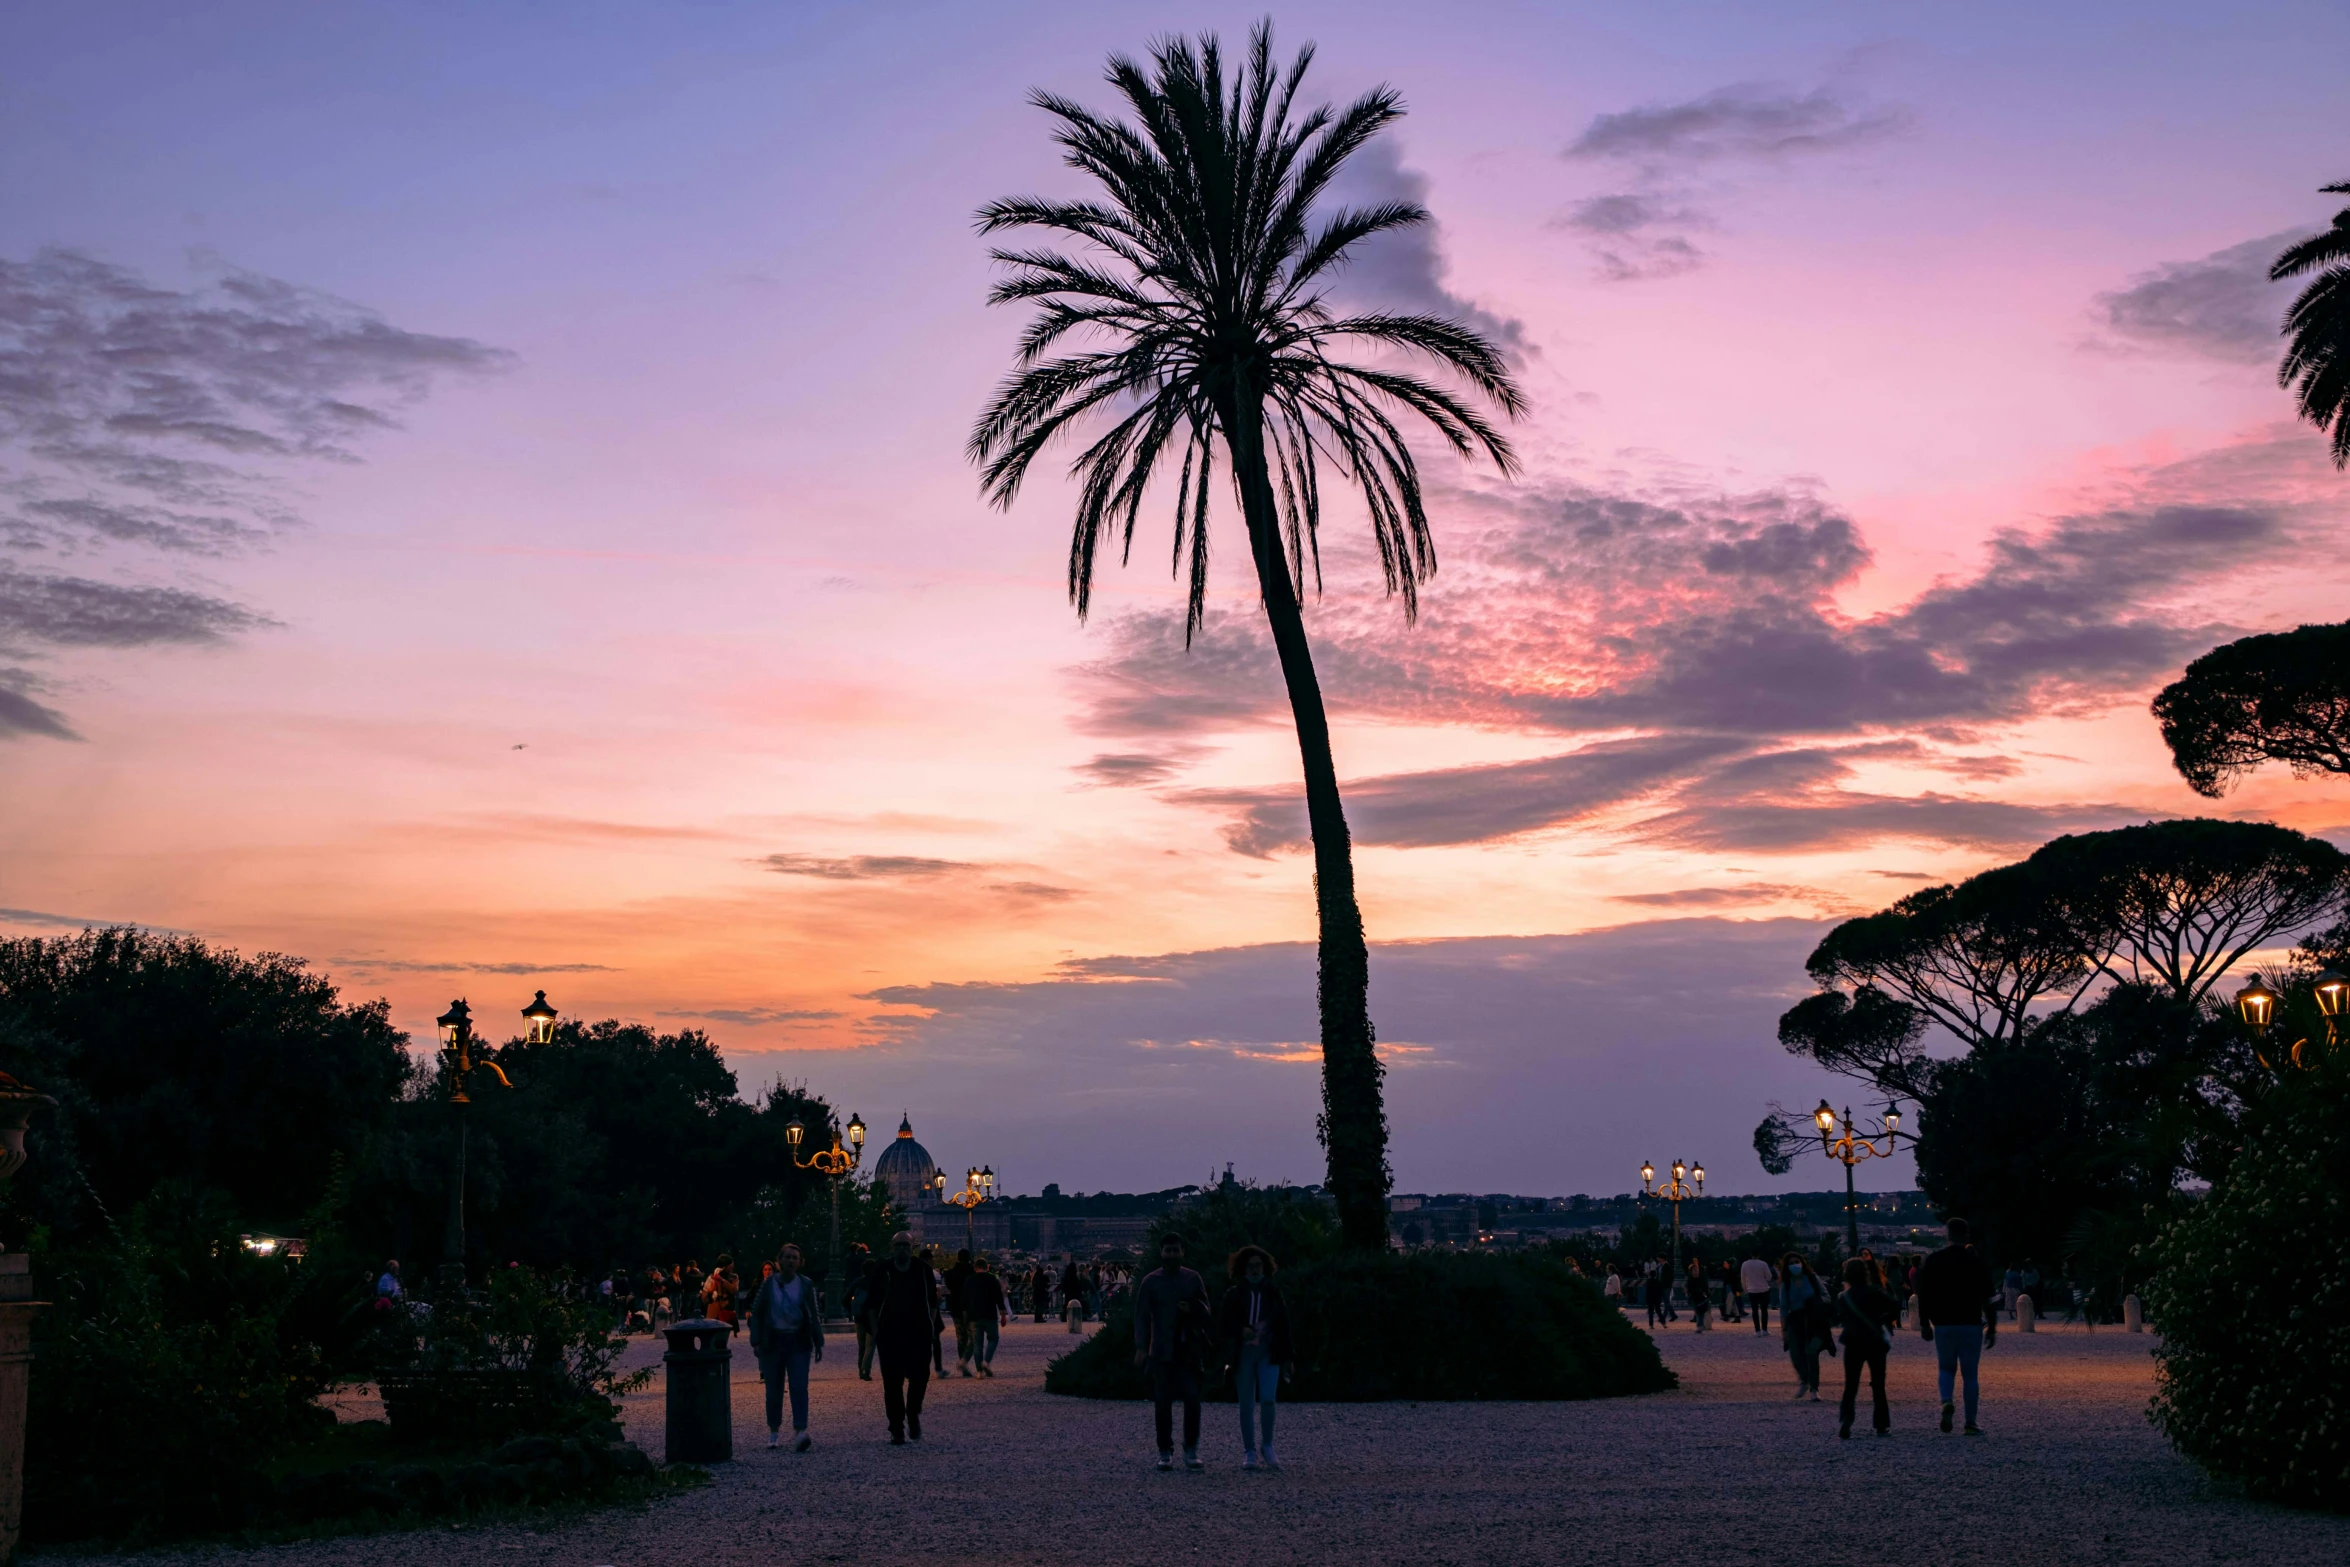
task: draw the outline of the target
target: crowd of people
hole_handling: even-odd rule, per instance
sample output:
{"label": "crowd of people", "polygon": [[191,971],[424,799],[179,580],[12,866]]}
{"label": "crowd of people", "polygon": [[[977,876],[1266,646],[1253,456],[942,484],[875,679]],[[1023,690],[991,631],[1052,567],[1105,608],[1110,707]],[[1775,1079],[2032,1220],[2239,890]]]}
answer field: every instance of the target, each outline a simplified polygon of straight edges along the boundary
{"label": "crowd of people", "polygon": [[1836,1357],[1841,1343],[1844,1374],[1838,1436],[1850,1438],[1863,1372],[1871,1385],[1873,1430],[1880,1436],[1890,1433],[1890,1412],[1884,1384],[1888,1355],[1903,1322],[1911,1320],[1936,1350],[1941,1431],[1953,1430],[1959,1389],[1963,1389],[1965,1435],[1978,1436],[1980,1354],[1995,1343],[2002,1308],[2012,1313],[2028,1275],[2013,1269],[1998,1283],[1972,1243],[1966,1220],[1953,1218],[1948,1227],[1949,1244],[1928,1256],[1880,1260],[1867,1247],[1842,1264],[1837,1280],[1823,1279],[1802,1254],[1791,1250],[1775,1262],[1758,1254],[1721,1265],[1718,1302],[1714,1274],[1698,1261],[1688,1262],[1678,1292],[1669,1262],[1652,1258],[1633,1279],[1611,1264],[1601,1287],[1606,1297],[1628,1310],[1638,1305],[1651,1329],[1678,1321],[1676,1294],[1687,1305],[1696,1332],[1707,1332],[1717,1311],[1728,1322],[1751,1320],[1753,1333],[1765,1335],[1777,1310],[1781,1342],[1796,1374],[1796,1398],[1820,1401],[1822,1356]]}

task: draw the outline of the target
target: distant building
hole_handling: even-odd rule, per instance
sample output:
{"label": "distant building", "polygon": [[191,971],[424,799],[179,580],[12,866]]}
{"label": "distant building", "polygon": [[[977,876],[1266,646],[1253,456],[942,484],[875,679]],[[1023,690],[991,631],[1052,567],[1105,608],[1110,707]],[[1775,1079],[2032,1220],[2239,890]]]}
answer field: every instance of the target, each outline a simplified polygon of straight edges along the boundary
{"label": "distant building", "polygon": [[886,1190],[892,1207],[919,1245],[937,1245],[950,1254],[966,1244],[966,1236],[980,1250],[1004,1249],[1009,1243],[1009,1226],[1001,1203],[992,1202],[981,1205],[967,1217],[960,1208],[943,1202],[937,1182],[938,1168],[930,1153],[914,1138],[909,1115],[904,1115],[893,1142],[882,1151],[873,1168],[874,1177]]}

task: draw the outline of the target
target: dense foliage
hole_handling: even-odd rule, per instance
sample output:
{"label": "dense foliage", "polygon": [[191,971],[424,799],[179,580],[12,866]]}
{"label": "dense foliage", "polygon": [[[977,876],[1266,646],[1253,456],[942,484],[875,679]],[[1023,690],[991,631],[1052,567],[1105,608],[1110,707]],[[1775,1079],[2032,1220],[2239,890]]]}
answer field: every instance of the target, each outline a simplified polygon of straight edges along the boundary
{"label": "dense foliage", "polygon": [[2350,623],[2304,625],[2292,631],[2256,635],[2223,645],[2191,662],[2180,679],[2165,687],[2154,699],[2153,710],[2180,775],[2202,795],[2221,798],[2238,778],[2268,761],[2284,762],[2299,776],[2350,773]]}
{"label": "dense foliage", "polygon": [[2350,1270],[2344,1267],[2343,1236],[2350,1233],[2350,1063],[2334,1057],[2284,1080],[2252,1117],[2248,1142],[2226,1175],[2166,1229],[2150,1255],[2155,1272],[2145,1297],[2161,1338],[2157,1350],[2160,1384],[2152,1415],[2178,1448],[2214,1473],[2238,1479],[2256,1497],[2350,1511]]}
{"label": "dense foliage", "polygon": [[[2294,389],[2299,412],[2320,430],[2331,430],[2331,451],[2337,467],[2350,466],[2350,207],[2337,212],[2329,228],[2288,247],[2270,266],[2270,279],[2278,280],[2314,274],[2288,310],[2284,325],[2289,345],[2278,371],[2280,384]],[[2350,194],[2350,182],[2320,187],[2325,194]]]}
{"label": "dense foliage", "polygon": [[[1662,1391],[1677,1384],[1649,1338],[1602,1298],[1596,1285],[1543,1255],[1424,1252],[1404,1255],[1349,1252],[1281,1270],[1278,1279],[1291,1312],[1298,1356],[1295,1378],[1280,1395],[1296,1401],[1428,1400],[1575,1400]],[[1047,1368],[1047,1390],[1095,1398],[1141,1398],[1147,1386],[1133,1362],[1131,1308],[1121,1300],[1097,1335]],[[1208,1367],[1211,1397],[1231,1397],[1228,1370],[1218,1358]],[[1203,1269],[1215,1297],[1226,1287],[1221,1268]]]}

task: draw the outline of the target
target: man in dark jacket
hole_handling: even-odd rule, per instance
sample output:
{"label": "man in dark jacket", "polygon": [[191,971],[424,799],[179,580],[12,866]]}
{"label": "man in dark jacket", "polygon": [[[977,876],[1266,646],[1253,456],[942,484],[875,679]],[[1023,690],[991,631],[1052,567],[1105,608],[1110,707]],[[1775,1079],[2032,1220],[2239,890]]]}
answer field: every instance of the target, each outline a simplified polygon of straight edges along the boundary
{"label": "man in dark jacket", "polygon": [[1954,1373],[1963,1377],[1965,1410],[1964,1435],[1978,1437],[1979,1367],[1981,1352],[1994,1346],[1998,1321],[1989,1266],[1970,1244],[1968,1222],[1954,1217],[1946,1226],[1950,1244],[1929,1256],[1918,1272],[1916,1301],[1921,1335],[1936,1344],[1942,1432],[1949,1433],[1954,1420]]}
{"label": "man in dark jacket", "polygon": [[808,1386],[811,1360],[821,1360],[824,1342],[821,1306],[814,1283],[799,1272],[801,1255],[796,1245],[785,1244],[777,1256],[776,1270],[762,1282],[750,1308],[748,1334],[765,1383],[769,1448],[779,1447],[783,1396],[788,1386],[797,1452],[807,1452],[813,1444],[808,1432]]}
{"label": "man in dark jacket", "polygon": [[1137,1285],[1134,1311],[1135,1365],[1149,1368],[1160,1471],[1173,1468],[1172,1403],[1179,1395],[1184,1405],[1183,1445],[1185,1469],[1196,1472],[1204,1468],[1197,1454],[1200,1426],[1201,1374],[1200,1361],[1210,1323],[1210,1305],[1202,1276],[1183,1265],[1184,1247],[1180,1238],[1169,1234],[1161,1244],[1162,1267],[1148,1275]]}
{"label": "man in dark jacket", "polygon": [[958,1250],[955,1262],[945,1270],[944,1307],[952,1321],[957,1346],[959,1373],[966,1378],[973,1376],[973,1345],[969,1305],[965,1297],[966,1286],[974,1271],[972,1254],[968,1248]]}
{"label": "man in dark jacket", "polygon": [[926,1262],[915,1258],[911,1233],[902,1231],[892,1236],[890,1256],[874,1265],[868,1277],[868,1293],[883,1386],[885,1411],[893,1446],[922,1440],[921,1413],[937,1342],[939,1304],[936,1276]]}

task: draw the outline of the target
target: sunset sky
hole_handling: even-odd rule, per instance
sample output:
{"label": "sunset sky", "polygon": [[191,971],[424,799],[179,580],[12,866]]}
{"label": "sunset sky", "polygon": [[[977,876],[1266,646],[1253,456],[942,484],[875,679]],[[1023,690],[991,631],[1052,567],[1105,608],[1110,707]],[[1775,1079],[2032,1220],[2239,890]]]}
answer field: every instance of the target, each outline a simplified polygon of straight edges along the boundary
{"label": "sunset sky", "polygon": [[[1022,325],[983,303],[992,272],[971,214],[991,197],[1076,191],[1026,93],[1039,86],[1107,107],[1102,61],[1170,30],[1246,33],[1254,6],[131,4],[17,9],[0,65],[0,930],[42,935],[124,920],[308,958],[422,1038],[452,995],[503,1018],[542,986],[566,1014],[708,1028],[752,1091],[783,1075],[891,1127],[904,1109],[942,1165],[993,1162],[1010,1190],[1166,1187],[1218,1169],[1317,1180],[1313,914],[1295,745],[1229,507],[1206,636],[1186,653],[1161,503],[1080,626],[1063,592],[1070,491],[1043,476],[1007,515],[984,506],[962,444]],[[2274,253],[2329,220],[2350,167],[2350,14],[2306,5],[1286,5],[1276,41],[1317,44],[1317,100],[1392,82],[1412,112],[1350,172],[1347,197],[1418,196],[1436,228],[1365,254],[1342,284],[1355,303],[1457,314],[1509,346],[1531,401],[1516,481],[1429,456],[1441,570],[1408,629],[1347,507],[1326,519],[1326,592],[1308,607],[1355,829],[1400,1190],[1626,1191],[1642,1158],[1701,1157],[1720,1190],[1829,1186],[1823,1158],[1774,1182],[1748,1145],[1766,1102],[1850,1096],[1774,1042],[1823,923],[2010,858],[2063,831],[2216,810],[2350,839],[2350,791],[2264,772],[2215,808],[2172,774],[2145,703],[2196,652],[2246,631],[2343,618],[2349,487],[2276,385]]]}

